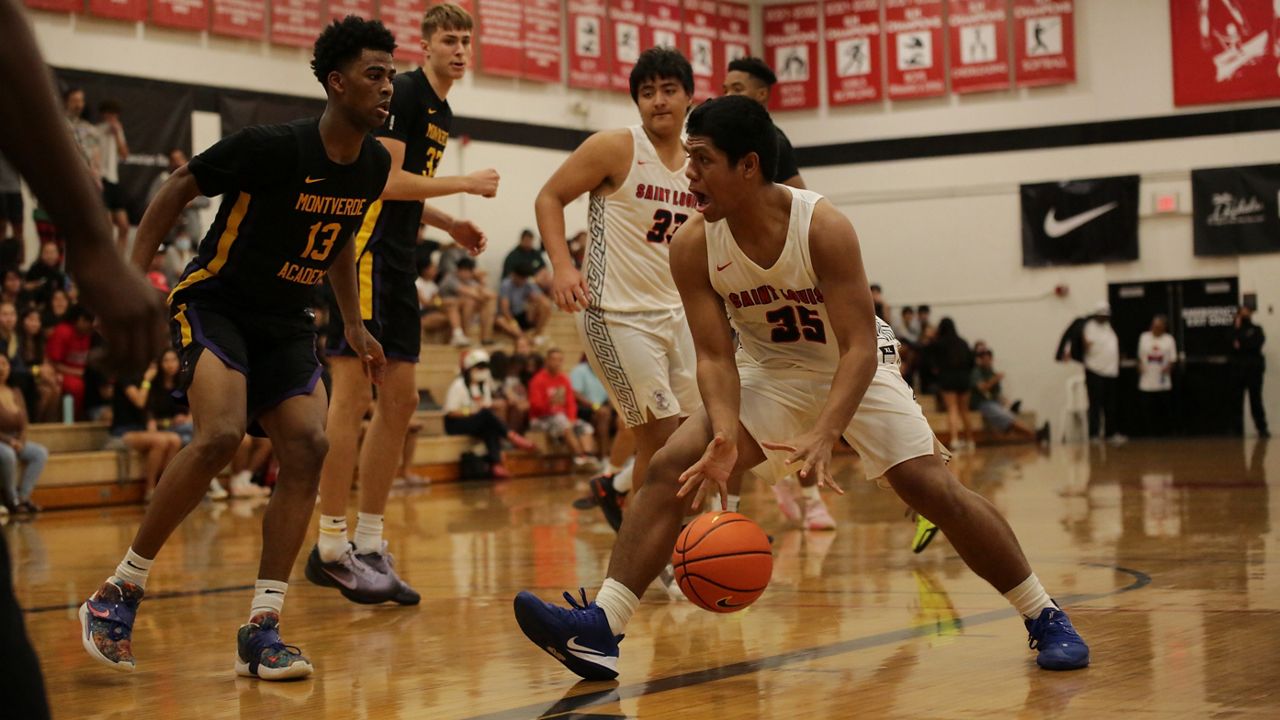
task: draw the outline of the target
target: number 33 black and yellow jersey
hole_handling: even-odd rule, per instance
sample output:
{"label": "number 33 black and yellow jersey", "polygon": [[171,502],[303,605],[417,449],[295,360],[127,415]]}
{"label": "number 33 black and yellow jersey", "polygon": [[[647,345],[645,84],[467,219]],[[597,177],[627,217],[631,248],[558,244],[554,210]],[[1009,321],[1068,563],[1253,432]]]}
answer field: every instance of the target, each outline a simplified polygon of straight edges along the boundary
{"label": "number 33 black and yellow jersey", "polygon": [[312,305],[315,285],[319,284],[347,242],[352,241],[386,184],[391,157],[378,141],[367,135],[356,162],[343,166],[328,158],[319,131],[317,117],[281,125],[249,127],[225,138],[190,161],[189,168],[204,196],[224,195],[218,214],[170,297],[171,304],[189,297],[215,297],[221,301],[247,305],[266,313],[291,313]]}

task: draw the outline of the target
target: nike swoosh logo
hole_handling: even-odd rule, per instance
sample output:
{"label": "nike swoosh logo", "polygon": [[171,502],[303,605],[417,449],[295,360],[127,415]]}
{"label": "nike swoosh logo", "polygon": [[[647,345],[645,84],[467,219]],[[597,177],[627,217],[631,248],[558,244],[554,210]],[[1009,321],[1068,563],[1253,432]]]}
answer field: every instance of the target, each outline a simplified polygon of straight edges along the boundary
{"label": "nike swoosh logo", "polygon": [[353,574],[347,573],[339,574],[326,569],[324,572],[331,578],[349,590],[357,589],[358,581]]}
{"label": "nike swoosh logo", "polygon": [[717,600],[715,604],[719,607],[724,608],[734,608],[743,607],[747,604],[743,603],[730,603],[727,598],[722,598]]}
{"label": "nike swoosh logo", "polygon": [[437,110],[435,109],[428,109],[428,113],[429,115],[433,115],[437,113]]}
{"label": "nike swoosh logo", "polygon": [[327,178],[312,178],[309,176],[307,176],[304,181],[307,184],[311,184],[325,180]]}
{"label": "nike swoosh logo", "polygon": [[584,653],[590,656],[597,657],[605,657],[604,653],[598,651],[581,645],[576,642],[578,636],[574,636],[566,642],[566,647],[574,654],[585,659],[593,659],[590,657],[583,657]]}
{"label": "nike swoosh logo", "polygon": [[733,261],[731,261],[723,265],[718,265],[716,268],[717,272],[722,271],[730,265],[731,265]]}
{"label": "nike swoosh logo", "polygon": [[1067,234],[1118,207],[1119,202],[1112,202],[1107,204],[1070,217],[1063,220],[1055,218],[1056,208],[1051,208],[1046,215],[1043,227],[1046,234],[1052,238],[1059,238]]}
{"label": "nike swoosh logo", "polygon": [[99,610],[90,605],[89,604],[88,609],[93,616],[100,618],[106,618],[110,617],[110,610]]}

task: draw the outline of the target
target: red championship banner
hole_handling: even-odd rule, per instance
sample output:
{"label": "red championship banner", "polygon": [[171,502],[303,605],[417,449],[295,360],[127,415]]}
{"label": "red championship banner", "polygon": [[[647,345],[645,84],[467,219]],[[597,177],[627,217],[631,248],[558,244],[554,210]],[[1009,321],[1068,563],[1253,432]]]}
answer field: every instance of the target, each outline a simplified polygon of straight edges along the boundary
{"label": "red championship banner", "polygon": [[884,35],[887,46],[887,93],[889,98],[897,100],[929,97],[942,95],[946,93],[942,0],[885,0],[885,14]]}
{"label": "red championship banner", "polygon": [[26,6],[35,9],[56,12],[77,13],[83,11],[85,6],[84,0],[24,0]]}
{"label": "red championship banner", "polygon": [[367,19],[376,17],[374,0],[328,0],[328,18],[339,20],[351,15]]}
{"label": "red championship banner", "polygon": [[557,83],[561,81],[563,60],[563,47],[560,21],[561,17],[560,0],[525,0],[523,7],[523,31],[524,37],[522,75],[528,79]]}
{"label": "red championship banner", "polygon": [[[1015,71],[1017,84],[1024,87],[1070,83],[1075,81],[1075,69],[1073,12],[1074,0],[1013,0]],[[1189,4],[1196,4],[1191,0],[1183,0]]]}
{"label": "red championship banner", "polygon": [[89,0],[89,14],[96,16],[106,18],[129,21],[140,21],[145,20],[147,12],[147,0]]}
{"label": "red championship banner", "polygon": [[607,0],[568,0],[567,7],[568,12],[569,54],[568,86],[586,89],[609,89],[612,67],[612,45],[607,30]]}
{"label": "red championship banner", "polygon": [[882,98],[882,69],[880,9],[880,0],[831,0],[824,3],[828,88],[828,103],[833,106],[875,101]]}
{"label": "red championship banner", "polygon": [[781,5],[771,5],[763,7],[763,26],[765,61],[771,65],[778,79],[770,95],[770,110],[790,110],[814,108],[818,106],[818,24],[819,4],[815,2]]}
{"label": "red championship banner", "polygon": [[716,64],[719,23],[716,0],[684,0],[684,33],[685,45],[683,49],[692,66],[694,81],[694,95],[696,99],[701,100],[717,95],[724,74],[717,74]]}
{"label": "red championship banner", "polygon": [[982,92],[1007,89],[1011,86],[1008,47],[1008,14],[1005,0],[948,0],[947,16],[949,29],[951,90],[956,93]]}
{"label": "red championship banner", "polygon": [[271,15],[270,38],[273,43],[300,47],[312,47],[323,26],[327,19],[323,0],[271,0]]}
{"label": "red championship banner", "polygon": [[212,0],[211,31],[216,34],[253,39],[266,39],[267,0]]}
{"label": "red championship banner", "polygon": [[1173,61],[1174,98],[1176,105],[1205,104],[1280,97],[1280,3],[1243,0],[1232,2],[1195,3],[1182,0],[1170,0]]}
{"label": "red championship banner", "polygon": [[153,0],[151,8],[151,18],[150,23],[159,26],[191,30],[206,30],[209,26],[209,0]]}
{"label": "red championship banner", "polygon": [[645,0],[608,0],[608,32],[611,40],[612,58],[611,89],[629,91],[630,85],[630,73],[643,48],[642,44],[646,23],[646,11]]}
{"label": "red championship banner", "polygon": [[718,2],[720,20],[719,51],[716,56],[716,77],[721,83],[727,72],[727,65],[734,60],[751,55],[751,11],[748,5],[735,2]]}
{"label": "red championship banner", "polygon": [[647,0],[647,19],[645,33],[642,39],[644,48],[661,46],[684,50],[682,19],[682,0]]}
{"label": "red championship banner", "polygon": [[476,42],[479,59],[478,67],[483,73],[517,78],[522,74],[523,54],[523,20],[520,0],[478,0],[478,30]]}
{"label": "red championship banner", "polygon": [[394,55],[396,60],[420,65],[423,58],[423,52],[421,48],[421,27],[422,17],[427,7],[425,0],[381,0],[378,4],[380,20],[394,34],[397,45]]}

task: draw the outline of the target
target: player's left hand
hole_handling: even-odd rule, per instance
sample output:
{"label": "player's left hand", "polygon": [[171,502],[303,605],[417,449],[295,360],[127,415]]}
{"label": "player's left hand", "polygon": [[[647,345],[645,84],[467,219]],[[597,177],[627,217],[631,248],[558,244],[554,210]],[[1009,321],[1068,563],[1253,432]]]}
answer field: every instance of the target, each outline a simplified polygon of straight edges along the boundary
{"label": "player's left hand", "polygon": [[372,383],[381,385],[383,379],[386,363],[386,359],[381,345],[368,331],[362,323],[355,326],[346,326],[344,334],[349,345],[357,354],[364,366],[365,373]]}
{"label": "player's left hand", "polygon": [[788,466],[798,463],[803,463],[796,475],[803,480],[816,474],[819,487],[827,487],[839,494],[844,494],[843,488],[836,484],[830,473],[831,456],[835,439],[828,434],[814,429],[787,442],[761,442],[762,447],[769,450],[789,452],[786,462]]}
{"label": "player's left hand", "polygon": [[453,240],[466,249],[471,256],[478,256],[487,248],[487,238],[484,232],[473,222],[469,220],[454,220],[449,230],[449,234]]}
{"label": "player's left hand", "polygon": [[697,493],[691,507],[698,510],[707,496],[717,492],[721,498],[722,507],[728,507],[728,479],[736,463],[738,452],[735,443],[730,442],[721,434],[717,434],[708,445],[702,457],[680,475],[681,488],[677,493],[677,497],[683,498],[696,489]]}

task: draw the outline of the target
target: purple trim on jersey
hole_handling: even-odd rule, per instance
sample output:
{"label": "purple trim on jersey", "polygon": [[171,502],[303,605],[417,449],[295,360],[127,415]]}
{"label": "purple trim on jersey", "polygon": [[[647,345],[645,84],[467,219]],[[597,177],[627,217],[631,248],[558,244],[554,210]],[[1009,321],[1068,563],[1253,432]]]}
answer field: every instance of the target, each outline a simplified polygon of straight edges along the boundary
{"label": "purple trim on jersey", "polygon": [[209,350],[227,366],[239,372],[247,378],[249,374],[248,368],[236,362],[220,347],[205,336],[195,307],[189,305],[185,312],[192,329],[193,339],[203,347]]}

